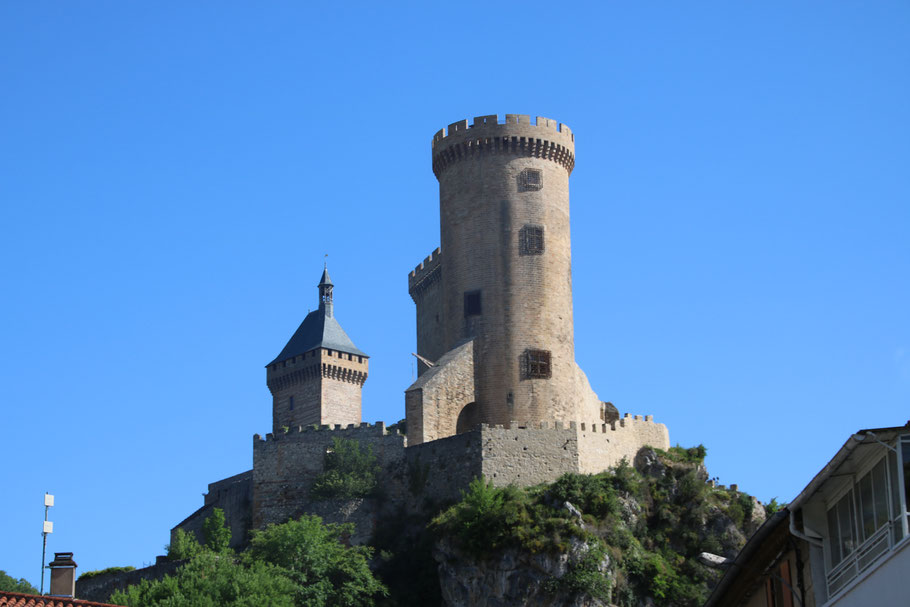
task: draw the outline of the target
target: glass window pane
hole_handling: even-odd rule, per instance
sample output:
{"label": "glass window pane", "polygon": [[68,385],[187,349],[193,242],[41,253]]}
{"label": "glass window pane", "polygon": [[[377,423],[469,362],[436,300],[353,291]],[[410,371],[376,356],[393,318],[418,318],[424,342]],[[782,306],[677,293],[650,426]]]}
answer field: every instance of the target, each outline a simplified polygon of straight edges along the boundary
{"label": "glass window pane", "polygon": [[891,519],[899,518],[900,510],[900,504],[899,481],[898,475],[899,471],[897,465],[897,458],[895,452],[889,452],[888,457],[888,468],[890,480],[891,506]]}
{"label": "glass window pane", "polygon": [[834,507],[827,511],[828,535],[830,539],[830,555],[832,567],[838,564],[841,560],[839,529],[837,518],[837,509]]}
{"label": "glass window pane", "polygon": [[861,541],[869,538],[875,532],[874,509],[874,500],[872,486],[872,473],[866,475],[859,481],[859,493],[860,523]]}
{"label": "glass window pane", "polygon": [[910,502],[910,441],[904,440],[901,444],[903,470],[904,492],[904,501],[903,508],[906,511]]}
{"label": "glass window pane", "polygon": [[853,493],[851,489],[836,505],[839,524],[839,534],[842,558],[844,558],[853,552],[856,546],[855,524],[855,517],[853,501],[852,497]]}
{"label": "glass window pane", "polygon": [[871,472],[875,503],[874,507],[875,511],[875,529],[878,530],[888,522],[889,518],[888,513],[887,484],[886,479],[885,460],[883,457],[876,465]]}

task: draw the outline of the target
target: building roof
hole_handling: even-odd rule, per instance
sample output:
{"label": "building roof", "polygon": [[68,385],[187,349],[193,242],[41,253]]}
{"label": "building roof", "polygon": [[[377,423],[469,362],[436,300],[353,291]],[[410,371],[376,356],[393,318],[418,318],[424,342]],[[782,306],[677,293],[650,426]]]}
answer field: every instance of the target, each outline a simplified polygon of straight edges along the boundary
{"label": "building roof", "polygon": [[68,598],[35,595],[0,591],[0,607],[111,607],[111,604],[94,602]]}
{"label": "building roof", "polygon": [[280,354],[266,366],[278,363],[317,348],[325,348],[366,357],[368,356],[356,347],[337,321],[334,316],[327,316],[324,309],[311,311],[305,318]]}
{"label": "building roof", "polygon": [[865,447],[882,445],[879,441],[888,442],[898,435],[910,431],[910,420],[904,426],[868,429],[862,429],[850,436],[841,448],[828,463],[787,506],[793,512],[800,508],[821,489],[828,479],[847,470],[852,470],[858,456]]}
{"label": "building roof", "polygon": [[333,287],[327,268],[325,267],[318,286],[320,290],[320,300],[318,309],[308,313],[294,334],[281,352],[267,367],[318,348],[324,348],[365,357],[369,357],[356,347],[334,317],[331,290],[328,291],[328,298],[322,301],[323,287]]}

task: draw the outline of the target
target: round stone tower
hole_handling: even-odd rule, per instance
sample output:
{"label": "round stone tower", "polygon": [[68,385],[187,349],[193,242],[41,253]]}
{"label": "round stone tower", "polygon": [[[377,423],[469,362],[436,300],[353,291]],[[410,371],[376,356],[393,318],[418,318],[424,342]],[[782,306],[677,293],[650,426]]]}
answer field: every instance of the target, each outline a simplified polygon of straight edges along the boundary
{"label": "round stone tower", "polygon": [[582,387],[591,392],[575,362],[574,349],[569,207],[569,176],[574,166],[574,136],[567,126],[539,116],[533,125],[529,116],[508,114],[504,124],[499,124],[496,116],[476,117],[472,126],[464,119],[435,134],[432,144],[432,168],[439,182],[442,261],[440,323],[444,352],[468,338],[474,338],[474,406],[464,408],[471,422],[498,423],[587,419],[581,414]]}

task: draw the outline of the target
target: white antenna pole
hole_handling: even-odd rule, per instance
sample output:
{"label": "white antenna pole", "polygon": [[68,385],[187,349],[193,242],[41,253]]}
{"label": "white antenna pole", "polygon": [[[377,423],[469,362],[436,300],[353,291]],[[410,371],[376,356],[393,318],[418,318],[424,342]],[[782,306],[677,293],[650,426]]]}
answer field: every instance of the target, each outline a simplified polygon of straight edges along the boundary
{"label": "white antenna pole", "polygon": [[44,521],[42,534],[43,540],[41,577],[40,590],[40,594],[43,595],[44,576],[46,551],[47,536],[53,532],[53,523],[48,520],[48,509],[54,505],[54,496],[46,492],[44,500],[45,510]]}

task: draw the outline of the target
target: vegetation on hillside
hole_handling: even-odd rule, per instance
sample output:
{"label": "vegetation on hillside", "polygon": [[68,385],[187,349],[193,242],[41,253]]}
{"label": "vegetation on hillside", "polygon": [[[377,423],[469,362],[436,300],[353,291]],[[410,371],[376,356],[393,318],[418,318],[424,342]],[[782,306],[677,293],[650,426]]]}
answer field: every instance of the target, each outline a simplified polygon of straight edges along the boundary
{"label": "vegetation on hillside", "polygon": [[168,553],[173,557],[180,555],[188,560],[175,574],[156,581],[145,580],[111,596],[111,603],[133,607],[251,607],[265,605],[276,607],[340,607],[374,605],[376,598],[386,595],[386,588],[372,575],[368,563],[373,551],[367,547],[346,547],[341,540],[354,530],[350,525],[324,525],[318,516],[306,516],[254,532],[248,549],[239,555],[229,549],[230,532],[224,525],[223,511],[216,509],[203,525],[206,544],[201,546],[191,535],[177,533]]}
{"label": "vegetation on hillside", "polygon": [[[651,451],[653,460],[640,472],[624,461],[611,471],[593,475],[566,474],[553,483],[524,489],[513,487],[498,488],[482,480],[474,480],[460,502],[438,515],[430,527],[439,538],[447,538],[477,562],[492,562],[508,549],[534,553],[566,553],[572,543],[583,542],[588,551],[562,578],[549,581],[551,591],[569,596],[585,595],[621,605],[635,605],[645,596],[652,598],[655,605],[692,606],[702,605],[720,573],[701,564],[695,559],[701,551],[734,556],[745,538],[744,527],[752,521],[754,501],[747,494],[716,489],[705,483],[706,473],[701,465],[706,450],[701,446],[689,449],[673,448],[668,452]],[[607,576],[597,567],[609,561],[611,572]]]}

